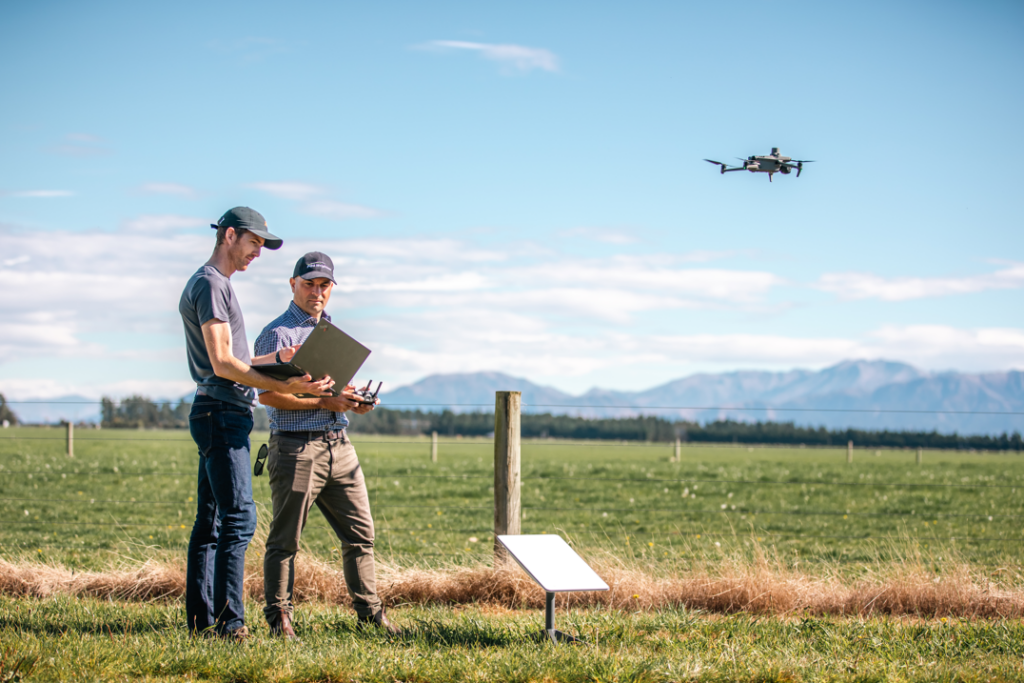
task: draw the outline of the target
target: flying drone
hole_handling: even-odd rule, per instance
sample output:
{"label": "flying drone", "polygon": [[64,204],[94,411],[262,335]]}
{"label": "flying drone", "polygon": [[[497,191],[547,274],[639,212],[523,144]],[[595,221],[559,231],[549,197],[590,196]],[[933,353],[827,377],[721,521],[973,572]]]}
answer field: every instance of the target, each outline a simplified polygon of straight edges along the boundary
{"label": "flying drone", "polygon": [[721,167],[720,173],[746,170],[752,173],[768,173],[770,183],[774,173],[788,174],[795,169],[798,178],[804,164],[814,162],[810,160],[795,160],[785,156],[781,156],[778,148],[772,147],[771,154],[764,156],[751,156],[746,159],[740,159],[742,166],[730,167],[724,163],[708,159],[703,160]]}

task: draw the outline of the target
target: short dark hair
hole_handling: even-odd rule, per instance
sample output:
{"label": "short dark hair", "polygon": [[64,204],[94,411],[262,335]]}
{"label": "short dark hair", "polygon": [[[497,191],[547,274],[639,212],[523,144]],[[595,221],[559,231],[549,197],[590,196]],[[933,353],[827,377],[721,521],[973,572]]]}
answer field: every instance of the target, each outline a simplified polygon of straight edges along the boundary
{"label": "short dark hair", "polygon": [[[220,226],[217,228],[215,249],[222,245],[225,241],[226,237],[226,232],[230,227]],[[237,228],[232,227],[239,239],[246,233],[250,231],[243,228]]]}

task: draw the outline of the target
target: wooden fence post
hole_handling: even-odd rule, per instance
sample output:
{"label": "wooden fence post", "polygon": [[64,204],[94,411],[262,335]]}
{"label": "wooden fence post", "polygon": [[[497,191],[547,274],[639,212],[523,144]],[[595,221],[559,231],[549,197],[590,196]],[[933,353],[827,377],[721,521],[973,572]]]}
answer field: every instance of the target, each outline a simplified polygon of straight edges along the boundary
{"label": "wooden fence post", "polygon": [[848,464],[853,462],[853,449],[854,445],[852,440],[849,440],[847,446],[847,455],[846,460]]}
{"label": "wooden fence post", "polygon": [[438,463],[438,436],[437,431],[433,431],[431,438],[431,463]]}
{"label": "wooden fence post", "polygon": [[922,464],[923,453],[923,449],[919,447],[917,450],[916,455],[916,462],[917,466]]}
{"label": "wooden fence post", "polygon": [[66,451],[69,458],[74,458],[74,426],[72,422],[68,420],[66,427]]}
{"label": "wooden fence post", "polygon": [[520,456],[521,452],[520,439],[520,428],[521,392],[500,391],[496,393],[495,412],[494,449],[494,496],[495,500],[494,521],[494,567],[497,568],[509,562],[507,552],[497,539],[497,535],[516,535],[521,533],[521,510],[520,499],[521,477]]}

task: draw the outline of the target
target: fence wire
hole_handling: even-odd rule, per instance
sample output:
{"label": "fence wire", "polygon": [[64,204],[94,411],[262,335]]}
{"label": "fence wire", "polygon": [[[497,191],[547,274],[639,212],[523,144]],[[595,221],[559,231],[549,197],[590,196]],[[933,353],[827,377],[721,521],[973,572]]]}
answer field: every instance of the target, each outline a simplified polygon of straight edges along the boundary
{"label": "fence wire", "polygon": [[[556,480],[612,482],[646,484],[680,483],[685,484],[728,484],[762,486],[817,486],[909,488],[932,488],[1011,489],[1024,488],[1024,484],[992,484],[913,482],[873,482],[859,481],[853,482],[810,480],[762,480],[683,478],[629,478],[541,475],[522,476],[522,481],[551,481]],[[23,474],[33,476],[40,474],[45,476],[58,475],[88,476],[103,475],[115,475],[122,477],[170,476],[181,478],[190,478],[198,475],[190,471],[181,472],[137,471],[129,472],[113,471],[69,472],[49,470],[10,470],[0,467],[0,474]],[[454,474],[450,475],[436,475],[401,472],[373,473],[376,478],[407,479],[478,479],[493,480],[493,475]]]}

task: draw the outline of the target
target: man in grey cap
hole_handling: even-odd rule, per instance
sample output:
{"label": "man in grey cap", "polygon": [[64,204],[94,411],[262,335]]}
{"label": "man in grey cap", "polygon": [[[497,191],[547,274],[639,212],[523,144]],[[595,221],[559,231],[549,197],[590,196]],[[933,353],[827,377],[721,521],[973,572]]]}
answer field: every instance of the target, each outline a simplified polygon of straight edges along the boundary
{"label": "man in grey cap", "polygon": [[[178,305],[184,325],[189,369],[198,388],[189,418],[190,432],[199,449],[197,513],[188,548],[186,607],[188,629],[193,633],[208,633],[242,640],[249,634],[244,621],[243,584],[245,551],[256,527],[256,511],[252,496],[249,434],[253,426],[254,387],[286,394],[303,393],[326,396],[333,383],[328,376],[314,381],[307,375],[280,382],[251,368],[252,361],[271,363],[275,357],[250,359],[242,315],[229,278],[236,272],[246,270],[264,247],[274,250],[282,246],[282,240],[269,232],[263,216],[248,207],[237,207],[226,212],[214,226],[218,236],[213,255],[187,282]],[[280,358],[290,360],[296,350],[292,347],[281,349]]]}
{"label": "man in grey cap", "polygon": [[[292,625],[294,564],[303,527],[314,504],[320,509],[342,543],[343,575],[359,621],[395,634],[399,631],[389,623],[375,589],[374,532],[366,486],[355,449],[346,435],[346,410],[362,414],[371,411],[374,405],[361,403],[353,394],[351,384],[336,397],[300,398],[272,390],[260,390],[259,401],[266,406],[272,429],[267,463],[272,497],[273,515],[268,535],[264,562],[265,614],[273,634],[294,640],[296,636]],[[266,326],[255,342],[256,354],[270,354],[302,344],[322,318],[331,319],[325,310],[335,283],[333,261],[322,252],[311,252],[299,259],[289,282],[294,296],[286,312]]]}

